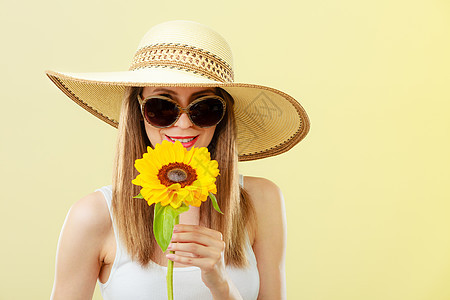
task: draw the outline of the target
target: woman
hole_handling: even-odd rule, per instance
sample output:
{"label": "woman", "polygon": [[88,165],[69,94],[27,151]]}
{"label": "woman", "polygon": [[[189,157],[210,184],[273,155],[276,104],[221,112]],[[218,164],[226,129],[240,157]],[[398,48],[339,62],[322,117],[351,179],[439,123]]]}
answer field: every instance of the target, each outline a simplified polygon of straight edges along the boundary
{"label": "woman", "polygon": [[[239,176],[236,162],[262,158],[285,152],[301,140],[308,132],[309,122],[303,108],[291,97],[279,91],[261,86],[234,83],[230,49],[224,39],[210,28],[194,22],[182,21],[170,21],[154,27],[143,37],[129,72],[70,74],[47,72],[51,80],[72,99],[99,118],[119,128],[118,143],[112,186],[106,186],[83,198],[73,205],[69,212],[62,230],[58,247],[55,278],[52,299],[91,299],[97,279],[104,299],[166,299],[165,268],[168,259],[174,261],[174,299],[286,299],[285,280],[285,266],[286,224],[282,194],[275,184],[264,178]],[[147,146],[153,147],[164,140],[174,142],[178,140],[189,150],[193,147],[208,147],[212,158],[219,162],[220,175],[217,179],[217,199],[224,216],[215,213],[209,201],[180,215],[180,224],[175,227],[171,244],[166,254],[160,251],[152,233],[153,208],[145,202],[131,198],[139,193],[139,188],[130,182],[138,174],[133,166],[136,159],[141,158]]]}

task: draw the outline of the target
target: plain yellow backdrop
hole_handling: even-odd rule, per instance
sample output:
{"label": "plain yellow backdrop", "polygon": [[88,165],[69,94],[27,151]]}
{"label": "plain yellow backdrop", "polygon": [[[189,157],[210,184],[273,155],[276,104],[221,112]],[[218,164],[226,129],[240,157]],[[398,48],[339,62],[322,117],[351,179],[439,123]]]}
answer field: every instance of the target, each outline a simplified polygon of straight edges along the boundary
{"label": "plain yellow backdrop", "polygon": [[[78,72],[126,70],[142,35],[152,26],[160,22],[175,19],[188,19],[207,24],[222,34],[229,42],[234,52],[237,81],[272,86],[291,94],[304,106],[311,120],[311,131],[303,141],[289,152],[273,158],[240,164],[240,173],[269,178],[281,187],[285,198],[288,225],[287,290],[289,299],[450,300],[450,6],[448,0],[372,1],[342,0],[304,1],[108,1],[104,0],[50,1],[0,1],[1,56],[0,180],[1,186],[0,219],[0,299],[48,299],[52,290],[58,236],[68,210],[75,201],[99,187],[110,183],[116,133],[115,129],[90,115],[62,94],[43,74],[46,69]],[[102,299],[97,289],[93,299]]]}

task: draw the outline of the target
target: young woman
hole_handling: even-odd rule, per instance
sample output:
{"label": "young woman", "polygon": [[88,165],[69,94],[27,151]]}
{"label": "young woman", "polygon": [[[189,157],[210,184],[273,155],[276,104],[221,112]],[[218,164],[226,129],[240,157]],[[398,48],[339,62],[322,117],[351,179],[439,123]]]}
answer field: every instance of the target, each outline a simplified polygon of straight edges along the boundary
{"label": "young woman", "polygon": [[[168,259],[174,261],[174,299],[286,299],[285,272],[286,224],[283,198],[278,186],[265,178],[242,176],[238,173],[237,162],[272,156],[289,150],[305,136],[309,128],[309,121],[302,107],[291,97],[277,90],[255,85],[234,83],[230,49],[223,38],[209,28],[198,23],[185,21],[171,21],[154,26],[144,37],[137,51],[130,72],[66,74],[47,71],[48,76],[67,95],[90,112],[119,130],[116,157],[112,185],[103,187],[76,202],[69,211],[61,233],[57,252],[56,271],[52,299],[91,299],[97,280],[104,299],[167,299],[165,274]],[[180,141],[185,148],[208,147],[212,158],[218,161],[220,174],[217,178],[217,200],[224,215],[216,213],[209,201],[180,215],[180,224],[175,227],[171,243],[166,253],[162,253],[153,236],[153,207],[149,207],[145,201],[132,198],[139,193],[139,188],[130,182],[138,174],[134,167],[134,161],[142,156],[148,146],[152,147],[165,140],[171,142]]]}

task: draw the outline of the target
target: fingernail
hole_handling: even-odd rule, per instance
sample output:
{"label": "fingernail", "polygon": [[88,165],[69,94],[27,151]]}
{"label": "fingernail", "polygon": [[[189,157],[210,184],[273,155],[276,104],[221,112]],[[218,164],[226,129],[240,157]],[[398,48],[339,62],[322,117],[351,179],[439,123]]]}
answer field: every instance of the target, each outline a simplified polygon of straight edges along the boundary
{"label": "fingernail", "polygon": [[173,260],[175,257],[175,255],[173,254],[166,254],[166,257],[169,259]]}
{"label": "fingernail", "polygon": [[171,242],[168,246],[168,249],[172,249],[173,248],[173,244]]}
{"label": "fingernail", "polygon": [[176,232],[178,231],[178,228],[175,224],[173,231]]}

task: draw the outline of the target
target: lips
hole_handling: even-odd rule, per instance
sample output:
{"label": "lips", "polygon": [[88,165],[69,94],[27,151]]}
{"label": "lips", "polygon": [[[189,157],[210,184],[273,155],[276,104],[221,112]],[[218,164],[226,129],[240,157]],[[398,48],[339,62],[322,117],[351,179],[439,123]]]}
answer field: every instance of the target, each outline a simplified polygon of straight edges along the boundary
{"label": "lips", "polygon": [[177,141],[178,141],[186,148],[190,147],[194,145],[198,138],[198,136],[169,136],[165,135],[170,142],[174,143]]}
{"label": "lips", "polygon": [[195,137],[197,136],[168,136],[169,138],[176,139],[190,139]]}

